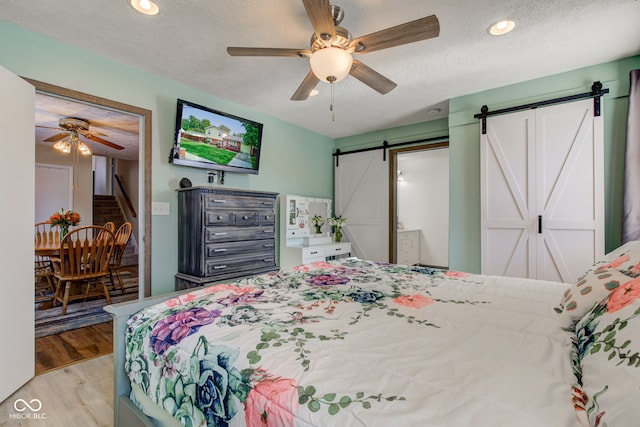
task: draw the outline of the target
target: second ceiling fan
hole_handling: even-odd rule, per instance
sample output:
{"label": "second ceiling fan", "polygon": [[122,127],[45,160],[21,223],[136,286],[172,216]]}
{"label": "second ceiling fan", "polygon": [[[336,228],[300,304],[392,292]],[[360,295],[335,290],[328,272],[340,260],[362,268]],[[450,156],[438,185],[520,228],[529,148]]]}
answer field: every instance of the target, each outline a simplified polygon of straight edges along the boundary
{"label": "second ceiling fan", "polygon": [[321,80],[334,84],[349,74],[383,95],[394,89],[397,84],[354,58],[352,54],[362,54],[431,38],[438,37],[440,29],[437,17],[433,15],[422,18],[353,39],[349,31],[339,25],[344,17],[344,12],[340,7],[330,4],[328,0],[302,0],[314,30],[309,49],[268,48],[252,47],[228,47],[227,52],[232,56],[268,56],[309,58],[312,70],[306,76],[291,98],[291,100],[306,100],[312,91]]}

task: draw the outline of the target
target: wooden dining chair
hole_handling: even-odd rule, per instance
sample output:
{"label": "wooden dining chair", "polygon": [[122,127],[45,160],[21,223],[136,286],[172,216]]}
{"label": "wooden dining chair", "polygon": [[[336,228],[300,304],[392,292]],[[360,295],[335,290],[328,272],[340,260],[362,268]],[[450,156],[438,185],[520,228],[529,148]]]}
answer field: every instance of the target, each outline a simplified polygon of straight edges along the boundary
{"label": "wooden dining chair", "polygon": [[[108,304],[112,303],[105,279],[109,274],[109,263],[114,248],[115,236],[112,232],[100,226],[84,226],[72,230],[61,240],[59,250],[59,257],[52,257],[54,276],[57,280],[54,304],[62,303],[62,315],[66,314],[69,301],[104,295]],[[72,293],[74,285],[85,285],[84,292],[77,292],[79,286],[75,286],[76,293]]]}
{"label": "wooden dining chair", "polygon": [[[52,299],[55,292],[55,282],[54,273],[50,257],[49,255],[44,255],[36,250],[34,257],[34,275],[35,301],[39,302]],[[34,241],[34,245],[36,249],[46,247],[54,248],[59,245],[60,231],[59,226],[53,226],[47,222],[40,222],[35,224]]]}
{"label": "wooden dining chair", "polygon": [[[106,230],[110,231],[111,233],[115,233],[115,225],[113,222],[109,221],[110,222],[106,222],[102,227]],[[102,237],[102,230],[99,234],[98,232],[98,238]]]}
{"label": "wooden dining chair", "polygon": [[115,241],[114,250],[109,265],[109,274],[112,287],[115,287],[114,275],[117,279],[118,285],[123,295],[124,293],[124,284],[120,272],[123,267],[121,264],[123,255],[131,236],[132,230],[132,224],[129,222],[124,222],[118,229],[115,234]]}
{"label": "wooden dining chair", "polygon": [[36,247],[43,246],[57,246],[60,241],[60,227],[56,225],[52,225],[45,221],[46,222],[39,222],[35,224],[35,241]]}

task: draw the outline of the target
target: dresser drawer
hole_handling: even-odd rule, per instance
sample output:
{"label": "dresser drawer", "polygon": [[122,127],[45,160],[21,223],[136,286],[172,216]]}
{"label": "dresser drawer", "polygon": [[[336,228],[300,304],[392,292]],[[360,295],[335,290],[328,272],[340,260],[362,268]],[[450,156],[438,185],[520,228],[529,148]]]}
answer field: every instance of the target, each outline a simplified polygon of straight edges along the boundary
{"label": "dresser drawer", "polygon": [[275,266],[275,258],[272,250],[266,252],[248,255],[247,256],[222,258],[214,260],[208,260],[206,263],[206,275],[210,276],[223,275],[228,272],[238,272],[258,269],[266,267]]}
{"label": "dresser drawer", "polygon": [[275,239],[265,239],[263,240],[244,241],[234,242],[228,242],[207,244],[205,256],[208,259],[237,255],[241,255],[254,252],[274,251],[275,245]]}
{"label": "dresser drawer", "polygon": [[224,242],[239,241],[250,240],[275,239],[275,226],[266,226],[244,227],[240,228],[236,227],[222,227],[207,227],[205,230],[205,243]]}
{"label": "dresser drawer", "polygon": [[275,209],[275,200],[266,198],[254,197],[232,196],[220,194],[208,194],[204,196],[204,209],[221,208],[266,208]]}
{"label": "dresser drawer", "polygon": [[325,255],[325,247],[323,246],[310,246],[308,247],[303,247],[302,250],[302,255],[303,259],[313,258],[318,257],[324,257]]}
{"label": "dresser drawer", "polygon": [[214,225],[225,225],[232,224],[233,217],[231,211],[218,210],[214,211],[205,211],[205,226]]}
{"label": "dresser drawer", "polygon": [[257,211],[253,210],[254,211],[234,211],[233,216],[234,220],[234,224],[239,226],[246,225],[257,225]]}
{"label": "dresser drawer", "polygon": [[325,256],[327,257],[341,255],[349,254],[351,251],[351,242],[343,242],[341,243],[336,243],[325,246]]}
{"label": "dresser drawer", "polygon": [[275,211],[273,210],[259,210],[257,214],[258,219],[258,223],[262,225],[273,224],[275,224]]}

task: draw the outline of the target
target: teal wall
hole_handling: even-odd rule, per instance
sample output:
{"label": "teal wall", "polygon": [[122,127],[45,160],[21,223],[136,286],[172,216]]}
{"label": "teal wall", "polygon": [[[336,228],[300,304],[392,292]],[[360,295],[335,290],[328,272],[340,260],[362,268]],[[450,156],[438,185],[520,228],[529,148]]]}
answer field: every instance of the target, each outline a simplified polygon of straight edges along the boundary
{"label": "teal wall", "polygon": [[18,75],[142,108],[152,110],[152,148],[150,153],[152,164],[151,194],[153,202],[170,202],[170,216],[152,216],[152,295],[164,293],[174,290],[174,275],[177,271],[177,194],[175,190],[181,177],[187,177],[196,185],[207,185],[207,171],[172,165],[166,161],[171,147],[177,97],[264,123],[264,133],[259,175],[226,174],[224,187],[271,191],[332,199],[333,185],[332,153],[335,140],[287,123],[240,105],[215,97],[189,86],[139,70],[20,28],[0,20],[0,65]]}
{"label": "teal wall", "polygon": [[449,262],[452,269],[480,273],[480,132],[479,121],[473,117],[485,103],[492,110],[589,91],[593,81],[600,81],[611,91],[605,98],[603,105],[605,128],[605,248],[607,252],[620,245],[624,153],[629,87],[629,70],[640,68],[640,55],[630,58],[585,68],[451,99],[448,119],[440,120],[344,138],[336,140],[337,149],[362,148],[381,144],[384,139],[391,143],[409,141],[448,133],[450,146],[450,245]]}
{"label": "teal wall", "polygon": [[153,111],[152,140],[152,201],[171,203],[171,215],[152,217],[152,294],[160,294],[173,290],[173,276],[177,269],[177,245],[176,190],[179,179],[186,176],[196,185],[207,185],[205,171],[171,165],[167,163],[175,117],[175,99],[181,98],[264,123],[264,147],[259,175],[227,174],[225,186],[329,198],[333,197],[333,166],[331,154],[336,147],[344,150],[379,145],[385,140],[392,144],[449,134],[450,150],[450,268],[474,272],[480,272],[479,123],[473,116],[486,103],[492,110],[550,98],[589,91],[592,81],[599,80],[611,91],[605,98],[604,107],[605,127],[605,235],[607,252],[620,244],[622,189],[622,171],[626,125],[629,70],[640,67],[640,56],[625,59],[452,99],[448,118],[394,128],[333,140],[231,102],[220,99],[186,85],[141,71],[22,29],[0,20],[0,64],[16,74],[82,92],[147,109]]}

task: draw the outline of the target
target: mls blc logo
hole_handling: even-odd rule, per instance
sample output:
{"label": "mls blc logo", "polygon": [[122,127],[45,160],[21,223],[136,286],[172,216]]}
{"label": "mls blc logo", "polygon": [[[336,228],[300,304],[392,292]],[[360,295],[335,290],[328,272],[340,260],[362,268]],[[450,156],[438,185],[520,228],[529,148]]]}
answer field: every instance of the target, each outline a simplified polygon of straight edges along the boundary
{"label": "mls blc logo", "polygon": [[44,412],[40,412],[42,408],[42,402],[38,399],[32,399],[28,402],[25,400],[20,398],[15,400],[13,406],[17,412],[9,414],[9,419],[33,419],[37,420],[39,419],[43,420],[46,419],[46,415]]}

